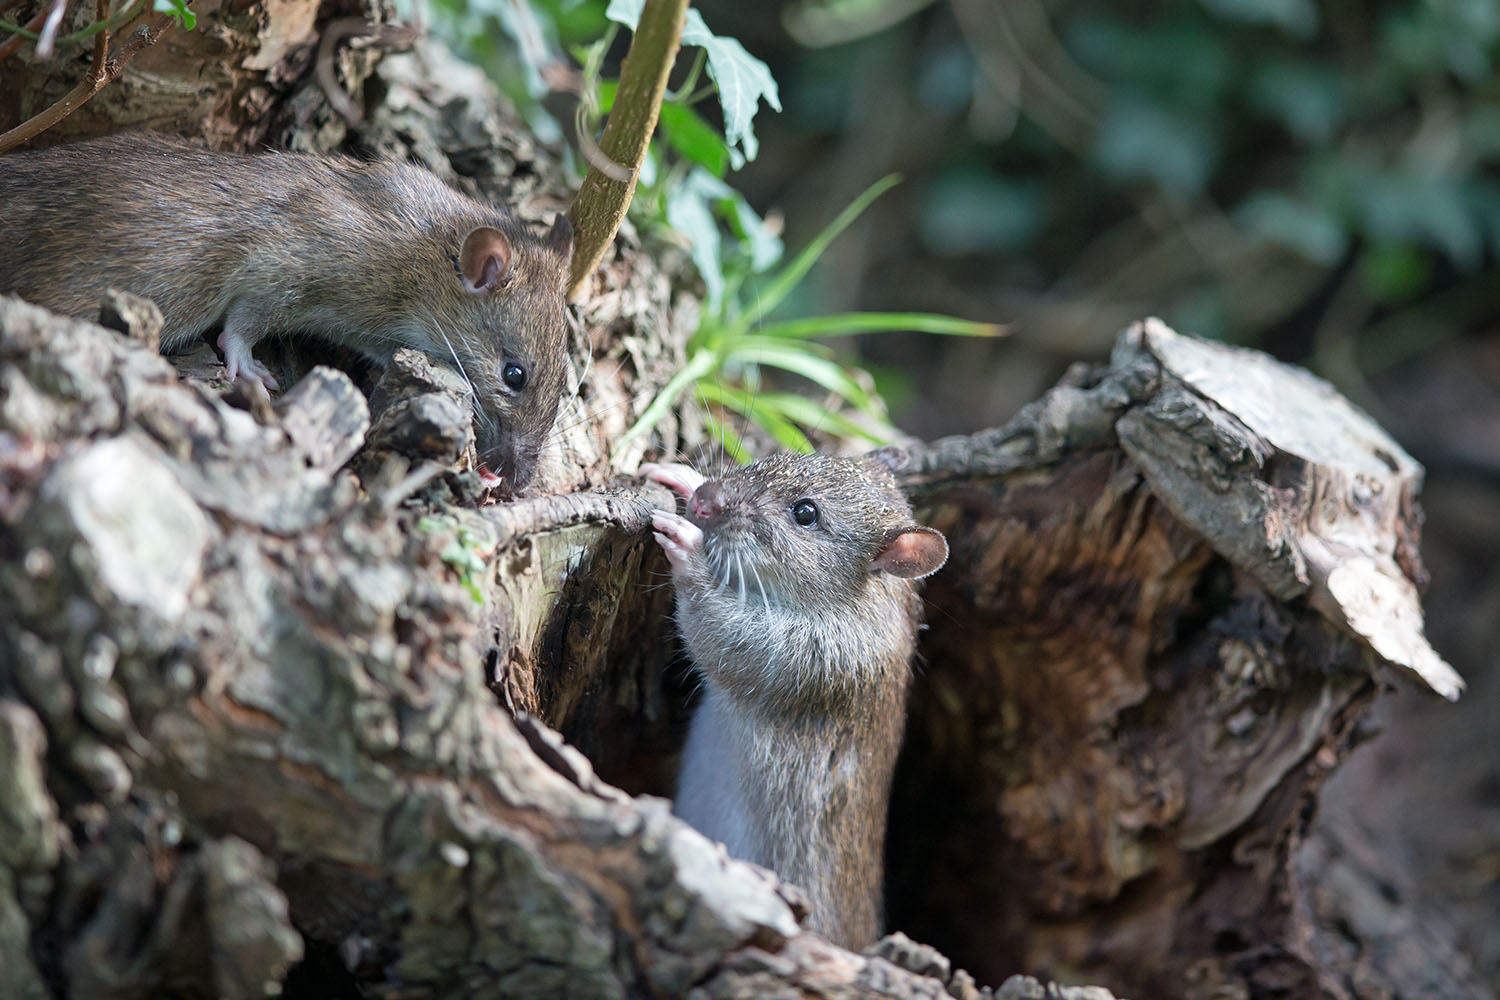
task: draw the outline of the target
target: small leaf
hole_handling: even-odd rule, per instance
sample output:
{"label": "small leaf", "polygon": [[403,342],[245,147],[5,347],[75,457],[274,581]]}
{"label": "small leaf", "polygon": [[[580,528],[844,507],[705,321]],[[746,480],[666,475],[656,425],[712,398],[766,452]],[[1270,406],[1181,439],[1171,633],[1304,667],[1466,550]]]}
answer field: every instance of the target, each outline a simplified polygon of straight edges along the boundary
{"label": "small leaf", "polygon": [[705,283],[706,296],[705,309],[710,314],[719,311],[725,289],[721,257],[721,234],[712,207],[712,201],[729,197],[733,190],[717,178],[700,168],[692,171],[667,193],[666,214],[668,224],[690,241],[690,254]]}
{"label": "small leaf", "polygon": [[729,161],[729,151],[723,138],[691,109],[678,104],[664,103],[660,110],[659,124],[663,135],[673,150],[690,160],[701,165],[716,177],[723,177]]}
{"label": "small leaf", "polygon": [[1359,272],[1365,286],[1377,300],[1387,303],[1397,302],[1409,299],[1422,290],[1428,282],[1430,269],[1426,256],[1413,247],[1400,245],[1389,244],[1373,247],[1360,257]]}
{"label": "small leaf", "polygon": [[605,12],[606,18],[620,23],[634,31],[644,10],[645,0],[611,0]]}
{"label": "small leaf", "polygon": [[[776,83],[765,63],[749,54],[737,39],[716,36],[710,31],[697,10],[689,8],[681,44],[702,46],[707,54],[707,71],[717,85],[724,116],[726,138],[731,150],[738,145],[746,160],[753,160],[759,151],[751,123],[761,100],[774,110],[781,111],[781,106]],[[613,0],[611,7],[626,0]]]}
{"label": "small leaf", "polygon": [[153,10],[157,12],[166,13],[178,21],[185,30],[192,30],[196,23],[196,15],[189,9],[185,0],[153,0]]}

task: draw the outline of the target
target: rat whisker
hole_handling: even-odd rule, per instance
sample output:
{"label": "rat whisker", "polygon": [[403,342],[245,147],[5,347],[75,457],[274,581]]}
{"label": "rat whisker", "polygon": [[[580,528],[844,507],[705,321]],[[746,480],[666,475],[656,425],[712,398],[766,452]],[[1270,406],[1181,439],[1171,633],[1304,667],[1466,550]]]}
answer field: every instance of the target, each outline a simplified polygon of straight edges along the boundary
{"label": "rat whisker", "polygon": [[[471,398],[477,404],[479,396],[446,333],[429,310],[429,316],[433,322],[433,329],[442,339],[455,363],[456,369],[468,387]],[[458,334],[462,339],[462,333]]]}
{"label": "rat whisker", "polygon": [[759,591],[763,606],[768,616],[771,614],[771,610],[768,598],[760,576],[753,560],[752,560],[749,565]]}

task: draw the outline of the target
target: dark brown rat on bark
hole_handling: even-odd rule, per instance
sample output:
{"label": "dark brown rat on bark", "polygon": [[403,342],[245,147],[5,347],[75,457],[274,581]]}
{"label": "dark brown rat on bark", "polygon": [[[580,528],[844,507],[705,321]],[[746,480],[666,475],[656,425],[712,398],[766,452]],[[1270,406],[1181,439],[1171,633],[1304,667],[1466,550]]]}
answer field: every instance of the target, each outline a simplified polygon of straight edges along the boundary
{"label": "dark brown rat on bark", "polygon": [[249,353],[256,342],[269,335],[313,334],[351,348],[382,364],[402,345],[422,349],[460,370],[472,388],[480,458],[518,488],[529,480],[559,407],[565,380],[564,290],[571,253],[572,231],[561,215],[547,238],[534,237],[512,214],[456,193],[426,170],[408,164],[288,153],[240,154],[209,151],[152,133],[129,133],[0,159],[0,289],[71,315],[94,315],[107,287],[118,287],[154,300],[166,320],[161,347],[169,352],[222,325],[219,342],[232,377],[242,374],[274,389],[270,374]]}
{"label": "dark brown rat on bark", "polygon": [[911,582],[940,568],[948,549],[940,533],[917,524],[888,467],[877,455],[858,459],[811,455],[776,455],[708,481],[686,466],[646,466],[643,471],[687,497],[689,520],[660,511],[653,522],[673,569],[677,623],[705,686],[684,751],[674,809],[700,831],[725,843],[732,855],[764,865],[809,891],[812,926],[837,943],[856,948],[872,942],[880,931],[884,832],[891,777],[903,733],[906,692],[922,603]]}

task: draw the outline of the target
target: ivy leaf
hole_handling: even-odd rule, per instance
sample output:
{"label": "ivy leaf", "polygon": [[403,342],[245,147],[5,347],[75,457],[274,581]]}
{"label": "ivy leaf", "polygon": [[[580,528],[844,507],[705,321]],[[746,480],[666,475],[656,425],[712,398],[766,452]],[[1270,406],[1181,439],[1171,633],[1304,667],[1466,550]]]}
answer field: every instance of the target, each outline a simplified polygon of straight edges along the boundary
{"label": "ivy leaf", "polygon": [[713,201],[729,197],[733,192],[725,183],[702,168],[695,168],[668,195],[666,205],[667,223],[690,241],[690,256],[704,280],[706,295],[705,307],[710,314],[717,312],[723,299],[725,284],[720,259],[721,235],[712,207]]}
{"label": "ivy leaf", "polygon": [[707,71],[717,84],[725,122],[725,134],[736,168],[757,155],[758,144],[750,124],[762,99],[774,110],[782,111],[777,85],[766,64],[749,53],[737,39],[713,35],[696,9],[689,9],[682,37],[683,44],[703,47],[707,55]]}
{"label": "ivy leaf", "polygon": [[723,242],[718,219],[725,217],[749,254],[751,269],[759,273],[779,261],[783,251],[781,240],[772,234],[740,193],[703,168],[695,168],[667,193],[666,214],[668,225],[690,241],[690,255],[705,282],[707,315],[719,313],[726,289]]}
{"label": "ivy leaf", "polygon": [[661,105],[659,122],[662,133],[667,142],[676,152],[702,166],[715,176],[723,177],[729,160],[729,151],[723,140],[712,127],[688,107],[668,102]]}
{"label": "ivy leaf", "polygon": [[[698,11],[690,8],[687,13],[681,44],[703,47],[707,56],[707,72],[717,86],[725,124],[725,134],[732,164],[736,169],[755,157],[759,148],[751,123],[761,100],[776,111],[782,110],[777,85],[767,65],[751,55],[737,39],[713,35]],[[643,11],[645,0],[611,0],[605,16],[634,30]]]}
{"label": "ivy leaf", "polygon": [[629,28],[634,31],[639,22],[640,17],[644,8],[645,0],[611,0],[606,10],[605,15],[607,19],[615,21]]}

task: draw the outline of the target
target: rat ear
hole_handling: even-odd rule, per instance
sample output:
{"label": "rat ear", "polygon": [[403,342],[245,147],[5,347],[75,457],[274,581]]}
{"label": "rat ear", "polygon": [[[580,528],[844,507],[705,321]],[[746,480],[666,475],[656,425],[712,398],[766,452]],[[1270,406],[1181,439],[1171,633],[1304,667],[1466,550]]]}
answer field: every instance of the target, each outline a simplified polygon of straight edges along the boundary
{"label": "rat ear", "polygon": [[566,261],[571,261],[573,250],[574,231],[571,224],[564,214],[559,213],[556,217],[552,228],[547,239],[547,247],[555,252]]}
{"label": "rat ear", "polygon": [[901,578],[920,579],[934,573],[947,561],[949,549],[945,538],[941,533],[929,527],[910,524],[888,531],[884,544],[871,561],[871,569],[884,571]]}
{"label": "rat ear", "polygon": [[883,465],[893,473],[898,473],[906,467],[909,457],[905,449],[895,445],[888,445],[868,452],[865,457]]}
{"label": "rat ear", "polygon": [[499,230],[488,227],[481,227],[470,232],[464,241],[459,258],[459,268],[465,289],[476,294],[492,291],[497,288],[508,270],[512,251],[510,242]]}

